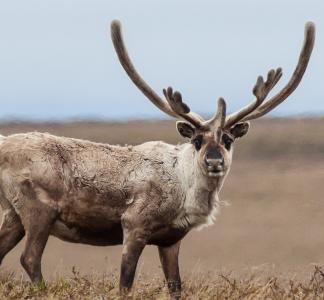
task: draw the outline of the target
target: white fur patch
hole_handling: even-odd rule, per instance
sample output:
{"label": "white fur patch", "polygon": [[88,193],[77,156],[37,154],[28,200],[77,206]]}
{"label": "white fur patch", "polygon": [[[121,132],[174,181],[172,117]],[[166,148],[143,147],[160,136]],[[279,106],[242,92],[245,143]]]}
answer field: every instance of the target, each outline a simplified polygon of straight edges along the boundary
{"label": "white fur patch", "polygon": [[178,228],[194,228],[199,229],[214,224],[217,214],[218,214],[221,203],[218,198],[218,193],[221,187],[226,174],[222,177],[212,180],[202,173],[198,164],[198,160],[196,156],[196,152],[192,149],[191,145],[186,145],[179,154],[179,161],[178,176],[182,184],[182,189],[184,192],[184,199],[176,219],[174,220],[173,225]]}
{"label": "white fur patch", "polygon": [[220,210],[218,206],[214,206],[211,211],[207,215],[202,212],[199,211],[199,208],[194,210],[193,209],[187,210],[189,209],[184,207],[182,211],[177,218],[173,221],[173,226],[177,228],[197,228],[195,229],[200,230],[203,228],[213,225],[216,220],[216,216],[219,214]]}
{"label": "white fur patch", "polygon": [[46,191],[39,187],[35,187],[35,191],[37,195],[37,199],[46,205],[51,207],[55,209],[58,209],[58,203],[50,197]]}

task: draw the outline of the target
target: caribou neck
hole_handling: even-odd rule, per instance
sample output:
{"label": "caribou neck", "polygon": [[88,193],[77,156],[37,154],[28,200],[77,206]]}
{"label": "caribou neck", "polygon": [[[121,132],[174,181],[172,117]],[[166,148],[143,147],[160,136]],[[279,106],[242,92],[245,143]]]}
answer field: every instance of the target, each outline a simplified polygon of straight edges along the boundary
{"label": "caribou neck", "polygon": [[218,211],[219,203],[218,194],[221,188],[225,178],[225,176],[221,178],[211,178],[203,174],[199,166],[197,158],[197,153],[192,145],[190,143],[182,145],[178,155],[177,174],[181,183],[183,198],[182,196],[181,211],[175,223],[178,227],[196,227],[200,228],[204,226],[213,224],[216,215]]}

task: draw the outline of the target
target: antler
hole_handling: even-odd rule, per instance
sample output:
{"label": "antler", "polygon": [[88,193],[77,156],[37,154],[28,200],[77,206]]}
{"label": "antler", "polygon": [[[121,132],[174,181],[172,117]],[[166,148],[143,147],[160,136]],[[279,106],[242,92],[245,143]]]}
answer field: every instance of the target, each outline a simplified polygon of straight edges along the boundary
{"label": "antler", "polygon": [[266,82],[260,75],[253,89],[253,93],[256,97],[254,101],[237,112],[231,114],[225,118],[226,104],[222,98],[219,99],[217,113],[209,120],[205,121],[202,117],[195,113],[191,112],[189,106],[183,102],[181,94],[176,91],[174,93],[171,87],[163,90],[166,101],[161,98],[144,80],[138,73],[133,65],[125,47],[121,31],[121,25],[119,21],[115,20],[111,24],[111,32],[112,40],[120,62],[123,67],[130,78],[134,83],[154,105],[167,114],[173,117],[181,118],[189,122],[197,128],[205,127],[207,128],[219,126],[229,128],[239,121],[246,121],[258,118],[269,112],[285,100],[298,86],[305,72],[313,49],[315,37],[315,25],[311,22],[306,23],[305,28],[305,35],[304,42],[296,68],[289,82],[274,96],[270,99],[266,101],[265,100],[271,90],[277,83],[282,76],[282,72],[281,68],[274,70],[273,69],[268,72]]}
{"label": "antler", "polygon": [[203,123],[203,127],[211,128],[215,128],[219,127],[224,128],[226,117],[226,103],[225,101],[221,96],[218,100],[218,106],[217,110],[215,114],[212,118],[208,120]]}
{"label": "antler", "polygon": [[173,92],[173,88],[169,87],[167,89],[163,89],[163,93],[169,105],[174,113],[180,117],[181,117],[189,122],[197,128],[199,128],[203,126],[202,120],[199,119],[202,117],[197,117],[192,114],[192,112],[190,115],[190,109],[188,105],[182,101],[182,97],[181,93],[177,91]]}
{"label": "antler", "polygon": [[281,89],[277,94],[264,103],[265,98],[282,76],[282,72],[280,68],[275,71],[273,70],[269,71],[267,80],[264,84],[262,77],[259,77],[252,93],[256,96],[256,100],[236,113],[229,115],[226,119],[225,127],[228,128],[230,127],[239,121],[246,121],[258,118],[264,115],[273,109],[285,100],[298,86],[305,72],[313,49],[315,37],[315,26],[311,21],[305,24],[305,35],[304,42],[296,68],[291,78],[284,88]]}
{"label": "antler", "polygon": [[182,102],[182,98],[180,92],[172,92],[172,88],[168,88],[167,92],[164,92],[167,101],[161,99],[159,95],[149,86],[139,74],[132,63],[130,58],[125,47],[121,31],[121,24],[118,20],[114,20],[111,24],[111,35],[114,46],[120,62],[126,72],[135,85],[136,85],[151,102],[161,110],[170,116],[175,117],[179,117],[185,119],[197,128],[202,126],[203,118],[197,114],[190,112],[190,108],[184,103]]}
{"label": "antler", "polygon": [[262,76],[259,76],[255,85],[253,89],[253,94],[255,95],[256,99],[248,105],[237,112],[227,116],[226,121],[226,128],[229,128],[242,119],[248,115],[261,105],[271,90],[276,84],[282,76],[282,72],[281,68],[277,68],[279,69],[273,70],[273,69],[268,72],[267,79],[265,82]]}

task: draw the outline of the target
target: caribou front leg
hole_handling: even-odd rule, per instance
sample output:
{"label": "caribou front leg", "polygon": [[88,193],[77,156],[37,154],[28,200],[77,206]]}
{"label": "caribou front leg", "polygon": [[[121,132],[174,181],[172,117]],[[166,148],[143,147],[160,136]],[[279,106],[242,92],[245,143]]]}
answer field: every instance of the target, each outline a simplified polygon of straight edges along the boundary
{"label": "caribou front leg", "polygon": [[172,298],[176,299],[180,299],[181,295],[181,280],[179,272],[178,258],[179,254],[179,250],[181,241],[178,242],[168,247],[158,247],[160,259],[165,277],[168,285],[169,292]]}
{"label": "caribou front leg", "polygon": [[120,280],[120,293],[123,298],[127,297],[130,294],[134,279],[137,265],[140,256],[146,244],[146,240],[144,236],[145,236],[142,230],[135,230],[137,229],[131,230],[124,229],[124,237],[122,257],[121,265]]}

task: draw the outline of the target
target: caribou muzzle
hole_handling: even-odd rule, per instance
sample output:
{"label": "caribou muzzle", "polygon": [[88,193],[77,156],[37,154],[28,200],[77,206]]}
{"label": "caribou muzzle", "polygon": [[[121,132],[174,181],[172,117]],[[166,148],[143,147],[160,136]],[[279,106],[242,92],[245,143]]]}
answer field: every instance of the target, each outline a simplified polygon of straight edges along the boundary
{"label": "caribou muzzle", "polygon": [[213,177],[220,177],[224,175],[225,173],[225,168],[224,159],[222,155],[218,150],[219,149],[215,149],[211,148],[207,153],[205,157],[205,162],[207,169],[208,176]]}

